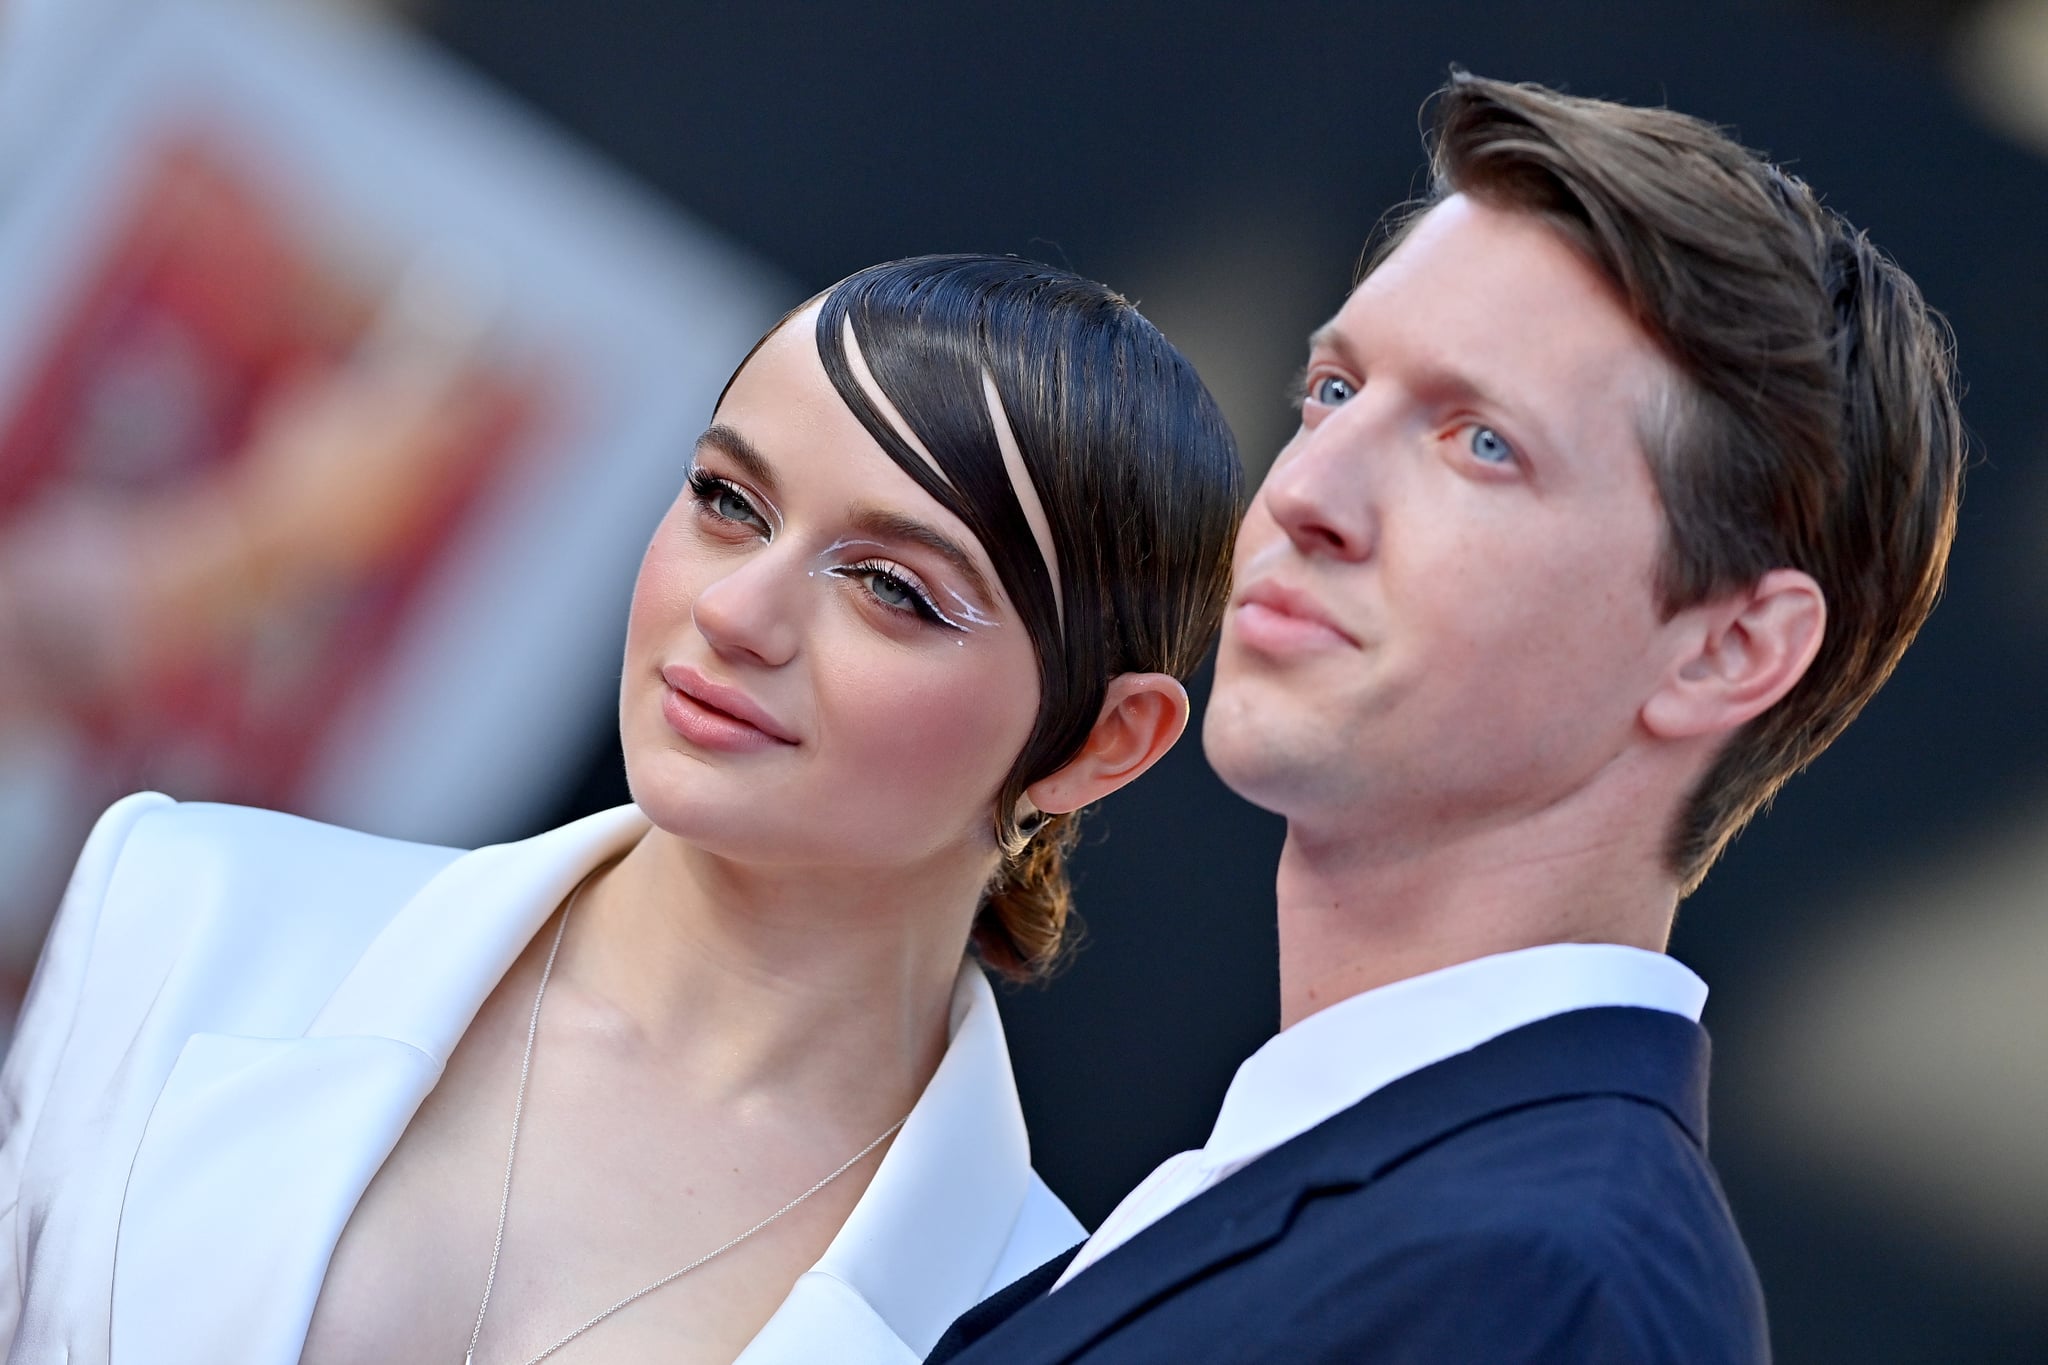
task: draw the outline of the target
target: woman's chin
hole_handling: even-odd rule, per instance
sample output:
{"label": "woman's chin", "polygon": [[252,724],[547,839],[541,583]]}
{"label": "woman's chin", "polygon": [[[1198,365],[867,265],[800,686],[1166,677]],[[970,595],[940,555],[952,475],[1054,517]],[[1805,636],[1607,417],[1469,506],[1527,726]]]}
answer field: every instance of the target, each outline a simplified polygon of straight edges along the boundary
{"label": "woman's chin", "polygon": [[790,811],[789,806],[763,793],[744,790],[710,790],[718,784],[699,782],[688,784],[688,790],[676,790],[679,785],[628,780],[634,802],[659,835],[720,861],[761,867],[827,865],[837,861],[833,849],[817,847],[819,827],[815,819],[808,821]]}

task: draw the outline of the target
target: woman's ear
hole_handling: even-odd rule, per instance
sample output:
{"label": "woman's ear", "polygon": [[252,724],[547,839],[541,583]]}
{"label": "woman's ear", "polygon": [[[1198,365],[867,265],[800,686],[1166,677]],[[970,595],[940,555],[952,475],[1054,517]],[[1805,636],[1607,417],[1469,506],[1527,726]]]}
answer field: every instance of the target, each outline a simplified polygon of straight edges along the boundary
{"label": "woman's ear", "polygon": [[1774,569],[1743,592],[1713,600],[1681,613],[1689,632],[1685,652],[1642,708],[1642,722],[1653,734],[1669,739],[1730,734],[1786,696],[1805,674],[1821,646],[1826,618],[1825,598],[1815,580],[1798,569]]}
{"label": "woman's ear", "polygon": [[1114,792],[1144,773],[1175,744],[1185,729],[1190,713],[1190,702],[1182,684],[1170,675],[1157,673],[1122,674],[1111,680],[1101,711],[1080,751],[1062,768],[1027,787],[1024,794],[1036,809],[1053,815],[1077,810]]}

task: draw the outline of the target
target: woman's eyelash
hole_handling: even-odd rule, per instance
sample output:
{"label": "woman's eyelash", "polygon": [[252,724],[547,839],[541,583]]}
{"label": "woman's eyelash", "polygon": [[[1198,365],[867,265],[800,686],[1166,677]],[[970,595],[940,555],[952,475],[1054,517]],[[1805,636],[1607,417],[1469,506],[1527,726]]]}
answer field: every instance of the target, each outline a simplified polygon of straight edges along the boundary
{"label": "woman's eyelash", "polygon": [[881,597],[870,584],[862,583],[863,588],[886,609],[901,612],[907,611],[926,621],[954,630],[961,630],[960,626],[937,608],[929,595],[923,588],[886,562],[867,560],[832,569],[834,575],[858,580],[871,577],[884,580],[909,598],[908,604],[893,603]]}
{"label": "woman's eyelash", "polygon": [[740,525],[750,524],[743,518],[732,515],[718,507],[721,498],[729,496],[741,505],[757,522],[762,522],[762,532],[766,533],[765,522],[745,492],[729,481],[694,466],[689,472],[687,482],[695,499],[708,514],[721,520]]}

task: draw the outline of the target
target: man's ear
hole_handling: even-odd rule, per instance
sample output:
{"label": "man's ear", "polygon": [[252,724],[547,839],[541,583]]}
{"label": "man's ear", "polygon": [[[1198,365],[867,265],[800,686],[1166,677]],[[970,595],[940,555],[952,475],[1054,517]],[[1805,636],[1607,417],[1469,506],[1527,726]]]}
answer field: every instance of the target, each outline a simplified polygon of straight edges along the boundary
{"label": "man's ear", "polygon": [[1768,571],[1746,590],[1710,600],[1680,613],[1674,622],[1684,631],[1685,649],[1659,687],[1642,706],[1642,722],[1653,734],[1670,739],[1731,733],[1782,699],[1801,680],[1820,648],[1826,621],[1826,602],[1819,586],[1808,574],[1791,568]]}
{"label": "man's ear", "polygon": [[1114,792],[1144,773],[1175,744],[1185,729],[1190,713],[1190,702],[1182,683],[1169,675],[1157,673],[1121,674],[1111,681],[1099,716],[1078,754],[1062,768],[1027,787],[1025,795],[1037,810],[1053,814],[1075,811]]}

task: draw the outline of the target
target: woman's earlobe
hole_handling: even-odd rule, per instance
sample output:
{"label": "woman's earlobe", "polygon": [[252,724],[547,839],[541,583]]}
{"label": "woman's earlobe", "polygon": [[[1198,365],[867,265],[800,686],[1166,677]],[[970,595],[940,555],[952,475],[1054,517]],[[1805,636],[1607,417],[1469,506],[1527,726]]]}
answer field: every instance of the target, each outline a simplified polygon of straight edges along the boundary
{"label": "woman's earlobe", "polygon": [[1034,808],[1051,813],[1071,812],[1099,800],[1139,777],[1168,752],[1186,730],[1191,706],[1183,684],[1170,675],[1158,673],[1121,674],[1111,681],[1097,720],[1080,750],[1068,764],[1025,789]]}

